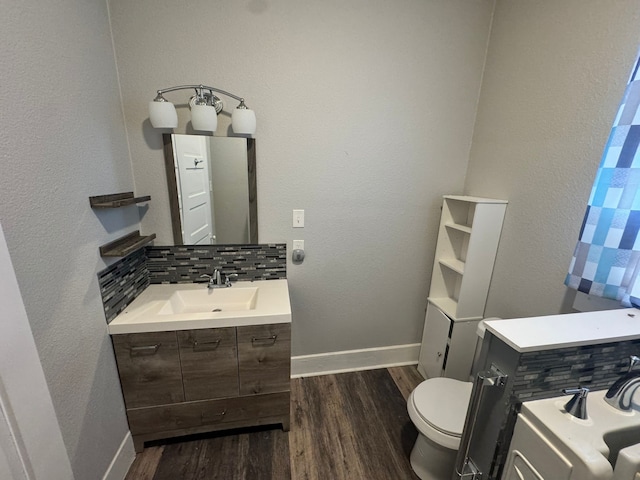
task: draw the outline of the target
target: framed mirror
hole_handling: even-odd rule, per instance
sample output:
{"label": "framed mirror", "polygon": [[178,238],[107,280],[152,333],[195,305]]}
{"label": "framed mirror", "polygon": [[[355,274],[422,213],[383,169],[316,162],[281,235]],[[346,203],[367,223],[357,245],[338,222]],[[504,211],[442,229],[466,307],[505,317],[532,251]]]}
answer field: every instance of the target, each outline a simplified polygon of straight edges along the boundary
{"label": "framed mirror", "polygon": [[230,244],[258,244],[258,235],[256,180],[256,162],[255,139],[240,137],[220,137],[179,134],[163,134],[164,152],[173,236],[175,245]]}

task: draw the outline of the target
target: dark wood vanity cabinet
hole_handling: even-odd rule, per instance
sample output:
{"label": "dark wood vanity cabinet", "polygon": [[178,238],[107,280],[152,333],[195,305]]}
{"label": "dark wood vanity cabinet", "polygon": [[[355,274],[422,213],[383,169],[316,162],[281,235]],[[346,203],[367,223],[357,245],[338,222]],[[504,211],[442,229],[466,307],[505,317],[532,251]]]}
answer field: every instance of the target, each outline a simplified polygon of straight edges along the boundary
{"label": "dark wood vanity cabinet", "polygon": [[288,432],[290,421],[290,323],[265,325],[112,335],[113,342],[130,427],[136,452],[142,451],[145,441],[203,432],[258,425],[279,424]]}

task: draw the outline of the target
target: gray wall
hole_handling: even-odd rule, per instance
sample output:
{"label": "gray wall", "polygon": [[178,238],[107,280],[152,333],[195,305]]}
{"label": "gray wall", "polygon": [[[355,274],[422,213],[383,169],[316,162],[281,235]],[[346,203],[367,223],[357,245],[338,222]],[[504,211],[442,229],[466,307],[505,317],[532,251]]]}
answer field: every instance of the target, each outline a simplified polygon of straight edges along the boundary
{"label": "gray wall", "polygon": [[[3,112],[0,116],[0,149],[2,157],[2,173],[0,177],[0,217],[18,281],[74,474],[79,479],[96,479],[103,475],[128,429],[95,273],[106,266],[98,255],[98,246],[137,226],[137,212],[112,212],[99,216],[89,208],[88,196],[132,190],[133,182],[119,95],[106,3],[102,1],[67,0],[52,2],[31,0],[2,2],[0,68],[0,102]],[[25,378],[25,388],[29,388],[29,378]]]}
{"label": "gray wall", "polygon": [[551,314],[569,311],[574,293],[563,285],[598,165],[639,45],[640,3],[636,0],[605,2],[598,0],[499,0],[496,6],[465,188],[467,194],[505,198],[509,201],[486,313],[507,318]]}
{"label": "gray wall", "polygon": [[[492,11],[493,0],[371,0],[300,2],[283,0],[261,1],[194,1],[187,4],[165,0],[110,0],[113,33],[137,191],[154,195],[154,204],[142,221],[144,231],[157,232],[159,242],[171,243],[160,131],[149,128],[147,105],[157,89],[188,83],[208,83],[244,96],[258,117],[257,148],[259,231],[261,243],[304,239],[307,255],[303,265],[288,265],[293,315],[293,355],[412,343],[420,340],[438,225],[442,194],[462,192]],[[305,230],[291,229],[293,208],[306,209]],[[166,95],[178,105],[187,102],[187,92]],[[188,109],[179,107],[180,125],[176,132],[184,132]],[[221,115],[218,135],[227,133],[228,119]],[[228,106],[235,109],[235,102],[225,98]]]}

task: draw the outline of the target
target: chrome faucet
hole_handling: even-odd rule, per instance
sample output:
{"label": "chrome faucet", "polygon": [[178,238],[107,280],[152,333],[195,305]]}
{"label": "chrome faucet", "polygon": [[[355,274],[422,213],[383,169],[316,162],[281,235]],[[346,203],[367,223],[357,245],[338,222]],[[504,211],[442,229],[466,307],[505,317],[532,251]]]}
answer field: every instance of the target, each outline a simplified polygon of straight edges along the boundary
{"label": "chrome faucet", "polygon": [[[199,277],[204,278],[208,278],[209,280],[207,287],[209,290],[217,288],[230,287],[232,286],[230,279],[239,276],[235,273],[226,275],[222,274],[221,269],[215,268],[212,275],[207,274],[203,274]],[[222,279],[224,275],[224,283]]]}
{"label": "chrome faucet", "polygon": [[204,278],[208,278],[209,280],[207,287],[210,290],[222,286],[221,274],[220,270],[216,268],[214,270],[212,275],[207,274],[203,274],[199,277]]}
{"label": "chrome faucet", "polygon": [[608,404],[621,411],[630,411],[633,407],[632,399],[635,393],[640,387],[640,370],[632,370],[636,365],[640,364],[640,357],[633,355],[630,358],[630,364],[627,373],[621,377],[610,387],[605,396],[605,400]]}

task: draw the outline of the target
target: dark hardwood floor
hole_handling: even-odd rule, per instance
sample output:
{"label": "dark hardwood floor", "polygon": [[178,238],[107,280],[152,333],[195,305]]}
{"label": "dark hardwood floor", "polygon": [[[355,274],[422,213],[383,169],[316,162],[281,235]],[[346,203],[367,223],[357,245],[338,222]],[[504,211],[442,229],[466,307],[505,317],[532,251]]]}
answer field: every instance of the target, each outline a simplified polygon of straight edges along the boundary
{"label": "dark hardwood floor", "polygon": [[243,480],[361,480],[416,480],[409,463],[409,454],[418,433],[407,415],[406,399],[411,391],[422,379],[414,366],[410,366],[295,379],[292,379],[291,432],[284,432],[279,428],[260,428],[221,432],[158,442],[138,454],[125,480],[202,480],[206,479]]}

